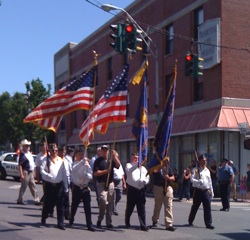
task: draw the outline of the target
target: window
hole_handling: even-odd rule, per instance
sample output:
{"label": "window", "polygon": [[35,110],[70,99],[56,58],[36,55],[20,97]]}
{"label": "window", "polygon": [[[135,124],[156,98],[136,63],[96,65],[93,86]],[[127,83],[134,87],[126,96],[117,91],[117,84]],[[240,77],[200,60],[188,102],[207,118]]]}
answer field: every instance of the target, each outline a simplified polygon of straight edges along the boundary
{"label": "window", "polygon": [[113,76],[112,67],[112,58],[109,58],[107,64],[107,69],[108,67],[107,72],[108,76],[107,77],[108,81],[112,80]]}
{"label": "window", "polygon": [[204,22],[204,13],[203,8],[199,8],[195,10],[194,13],[194,38],[197,39],[198,39],[198,28],[200,25],[201,24]]}
{"label": "window", "polygon": [[173,53],[173,36],[174,32],[173,25],[170,25],[166,27],[166,47],[165,54],[169,54]]}
{"label": "window", "polygon": [[9,154],[11,155],[7,155],[4,160],[6,162],[17,162],[17,154]]}
{"label": "window", "polygon": [[[198,28],[204,21],[204,13],[203,8],[199,8],[194,11],[194,39],[198,39]],[[203,95],[203,83],[199,78],[195,78],[193,79],[194,83],[194,101],[198,101],[203,100],[204,96]]]}

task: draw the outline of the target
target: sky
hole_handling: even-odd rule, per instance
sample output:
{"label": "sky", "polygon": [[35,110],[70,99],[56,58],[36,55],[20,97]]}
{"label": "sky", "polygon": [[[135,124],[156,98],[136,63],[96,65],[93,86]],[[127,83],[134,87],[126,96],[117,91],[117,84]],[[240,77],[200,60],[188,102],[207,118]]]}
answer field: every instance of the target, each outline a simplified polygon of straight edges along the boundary
{"label": "sky", "polygon": [[[107,3],[124,9],[134,1],[131,0],[73,0],[0,0],[1,3],[0,10],[0,94],[7,92],[12,95],[16,92],[26,93],[25,83],[39,78],[45,87],[50,83],[54,91],[54,54],[69,42],[79,43],[80,42],[114,16],[95,6],[96,5],[100,6]],[[120,11],[112,11],[113,15]]]}

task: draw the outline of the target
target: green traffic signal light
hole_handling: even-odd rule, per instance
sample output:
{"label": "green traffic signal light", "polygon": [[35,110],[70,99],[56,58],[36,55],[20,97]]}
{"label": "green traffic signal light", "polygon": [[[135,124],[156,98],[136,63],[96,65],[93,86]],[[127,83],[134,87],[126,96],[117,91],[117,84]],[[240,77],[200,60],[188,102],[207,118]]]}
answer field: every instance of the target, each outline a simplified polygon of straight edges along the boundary
{"label": "green traffic signal light", "polygon": [[194,54],[193,54],[189,52],[187,52],[185,58],[185,76],[189,76],[188,77],[192,75],[193,73],[194,58]]}
{"label": "green traffic signal light", "polygon": [[196,54],[194,57],[193,72],[193,76],[194,78],[198,78],[198,77],[203,75],[203,67],[202,63],[204,60],[203,58],[199,58]]}

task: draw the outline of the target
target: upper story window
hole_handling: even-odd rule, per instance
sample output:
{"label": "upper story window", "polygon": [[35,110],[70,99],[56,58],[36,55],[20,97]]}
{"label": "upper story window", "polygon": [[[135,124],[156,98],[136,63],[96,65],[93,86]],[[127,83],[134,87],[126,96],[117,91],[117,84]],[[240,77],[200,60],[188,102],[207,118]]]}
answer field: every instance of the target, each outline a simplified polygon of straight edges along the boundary
{"label": "upper story window", "polygon": [[112,57],[110,57],[109,59],[108,57],[107,64],[107,72],[108,76],[107,77],[108,81],[112,80],[113,76],[112,65]]}
{"label": "upper story window", "polygon": [[194,38],[197,39],[198,39],[198,28],[204,21],[204,12],[203,8],[199,8],[195,10],[194,13]]}
{"label": "upper story window", "polygon": [[166,28],[166,47],[165,54],[169,54],[173,53],[173,41],[174,29],[172,23],[170,26],[169,24]]}

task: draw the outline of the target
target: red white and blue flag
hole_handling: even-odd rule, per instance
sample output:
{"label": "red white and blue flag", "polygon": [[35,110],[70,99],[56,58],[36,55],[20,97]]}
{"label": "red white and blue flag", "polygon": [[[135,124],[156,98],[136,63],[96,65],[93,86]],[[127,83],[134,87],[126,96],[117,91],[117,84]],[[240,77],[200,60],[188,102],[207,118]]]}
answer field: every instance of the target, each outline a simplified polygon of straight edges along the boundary
{"label": "red white and blue flag", "polygon": [[121,72],[113,81],[110,86],[105,92],[103,96],[101,97],[96,105],[82,125],[79,133],[79,137],[84,144],[85,145],[89,145],[89,140],[93,133],[97,132],[105,134],[108,128],[109,122],[125,122],[126,120],[127,91],[127,79],[129,64],[126,64]]}

